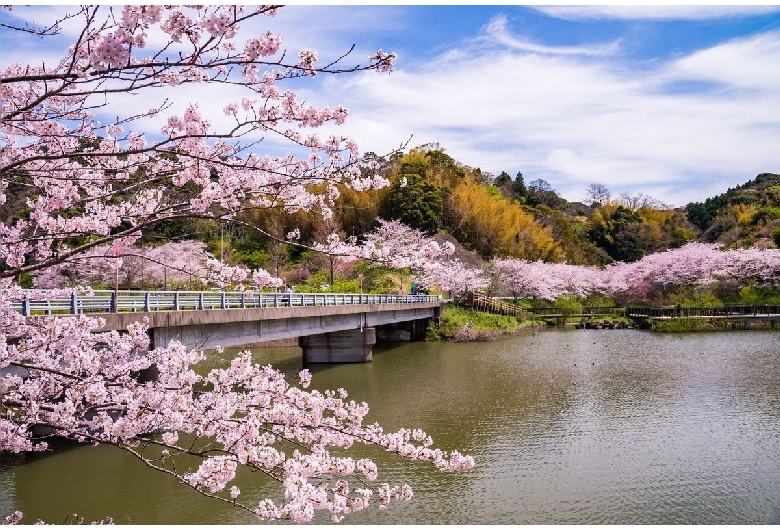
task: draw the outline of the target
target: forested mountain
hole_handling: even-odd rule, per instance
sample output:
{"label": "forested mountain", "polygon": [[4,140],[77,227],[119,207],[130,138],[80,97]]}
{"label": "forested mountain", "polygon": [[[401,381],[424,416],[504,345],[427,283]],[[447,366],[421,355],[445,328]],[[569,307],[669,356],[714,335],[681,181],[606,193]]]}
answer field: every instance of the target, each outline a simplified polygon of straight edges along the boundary
{"label": "forested mountain", "polygon": [[345,192],[338,200],[337,221],[345,234],[362,234],[373,225],[376,216],[398,220],[429,233],[442,231],[454,237],[462,245],[485,259],[496,257],[511,257],[577,264],[605,264],[616,260],[633,261],[653,252],[679,246],[698,237],[700,231],[686,219],[685,211],[667,208],[648,197],[627,195],[613,202],[605,188],[588,204],[564,200],[546,181],[538,179],[527,182],[520,171],[512,178],[507,171],[495,176],[456,162],[437,145],[424,145],[389,160],[382,160],[382,175],[390,180],[391,187],[368,193]]}
{"label": "forested mountain", "polygon": [[754,179],[714,197],[707,199],[703,202],[689,203],[686,208],[688,219],[702,231],[701,240],[709,242],[719,242],[727,245],[744,247],[759,245],[765,248],[771,245],[780,246],[780,175],[769,173],[761,173]]}
{"label": "forested mountain", "polygon": [[[379,174],[390,181],[390,187],[360,192],[343,188],[335,205],[333,218],[324,224],[313,212],[299,212],[292,217],[281,211],[270,210],[241,219],[279,238],[294,228],[300,228],[302,244],[320,240],[330,233],[359,237],[375,228],[377,218],[395,219],[431,235],[439,233],[456,240],[460,247],[485,260],[510,257],[585,265],[601,265],[617,261],[632,262],[652,253],[681,246],[690,241],[722,242],[726,247],[773,246],[780,241],[780,175],[760,174],[752,181],[702,203],[693,203],[684,208],[672,208],[646,195],[625,193],[614,199],[604,185],[594,182],[584,193],[587,202],[570,202],[559,196],[549,183],[540,179],[528,181],[520,171],[513,177],[505,171],[496,176],[459,163],[436,144],[427,144],[386,159],[372,154],[377,164]],[[322,257],[277,243],[238,224],[227,227],[227,235],[217,240],[217,233],[211,229],[210,249],[218,254],[223,247],[233,262],[243,262],[253,267],[263,266],[273,273],[304,269],[310,271],[324,265]]]}
{"label": "forested mountain", "polygon": [[[385,159],[372,154],[380,176],[389,180],[390,185],[381,189],[363,191],[341,188],[330,219],[323,221],[317,211],[300,211],[290,215],[281,209],[252,210],[220,225],[217,221],[193,219],[171,220],[159,224],[140,241],[141,246],[152,247],[171,241],[203,240],[211,254],[231,264],[243,263],[252,269],[265,268],[273,275],[296,283],[309,280],[315,272],[334,267],[331,259],[305,248],[333,233],[360,238],[377,227],[377,219],[398,220],[411,227],[455,243],[462,261],[516,258],[582,265],[603,265],[617,261],[632,262],[653,253],[679,247],[690,241],[722,243],[725,248],[780,247],[780,175],[765,173],[744,184],[705,201],[673,209],[646,195],[625,193],[614,199],[605,185],[593,182],[585,192],[586,202],[570,202],[558,195],[548,182],[538,179],[528,182],[520,171],[513,177],[505,171],[496,176],[457,162],[436,144],[428,144]],[[8,201],[0,209],[2,218],[25,217],[27,209],[22,193]],[[297,229],[301,246],[286,245],[287,234]]]}

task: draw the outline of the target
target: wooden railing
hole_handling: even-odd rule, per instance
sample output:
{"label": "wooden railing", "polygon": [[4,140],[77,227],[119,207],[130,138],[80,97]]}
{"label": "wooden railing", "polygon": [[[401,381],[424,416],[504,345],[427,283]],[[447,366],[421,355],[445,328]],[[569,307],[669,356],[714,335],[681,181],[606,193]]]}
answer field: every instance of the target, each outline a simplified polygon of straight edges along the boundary
{"label": "wooden railing", "polygon": [[620,317],[625,316],[625,308],[612,306],[593,306],[589,307],[584,307],[579,311],[565,311],[560,308],[529,308],[528,311],[539,317],[560,317],[565,316],[570,317],[591,318],[611,316],[612,317]]}
{"label": "wooden railing", "polygon": [[252,293],[213,291],[117,291],[97,290],[91,295],[72,295],[68,297],[46,298],[42,291],[28,290],[26,299],[13,302],[10,308],[27,316],[38,314],[52,315],[63,314],[110,313],[126,311],[135,312],[249,308],[294,307],[363,304],[409,304],[441,301],[441,297],[429,295],[396,295],[333,293]]}
{"label": "wooden railing", "polygon": [[522,307],[489,297],[481,293],[470,293],[458,300],[458,304],[470,307],[476,310],[486,312],[493,314],[498,314],[512,316],[520,316],[526,319],[530,317],[528,311]]}
{"label": "wooden railing", "polygon": [[656,308],[642,307],[630,307],[626,310],[628,316],[636,318],[649,318],[653,319],[662,318],[736,318],[754,316],[760,317],[775,316],[780,316],[780,305],[725,305],[723,306],[695,307],[677,307],[673,306]]}

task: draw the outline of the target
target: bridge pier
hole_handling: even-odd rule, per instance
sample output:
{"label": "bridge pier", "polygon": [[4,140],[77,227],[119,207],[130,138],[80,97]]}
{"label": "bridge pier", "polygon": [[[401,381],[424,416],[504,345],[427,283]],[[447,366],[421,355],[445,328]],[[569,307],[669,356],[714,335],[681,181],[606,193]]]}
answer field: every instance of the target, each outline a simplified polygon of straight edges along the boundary
{"label": "bridge pier", "polygon": [[372,361],[372,348],[376,341],[376,329],[372,327],[368,327],[361,329],[356,329],[299,337],[299,346],[302,348],[303,363],[355,363]]}
{"label": "bridge pier", "polygon": [[428,327],[431,319],[419,319],[383,325],[377,327],[377,342],[382,343],[389,343],[419,341],[425,340]]}

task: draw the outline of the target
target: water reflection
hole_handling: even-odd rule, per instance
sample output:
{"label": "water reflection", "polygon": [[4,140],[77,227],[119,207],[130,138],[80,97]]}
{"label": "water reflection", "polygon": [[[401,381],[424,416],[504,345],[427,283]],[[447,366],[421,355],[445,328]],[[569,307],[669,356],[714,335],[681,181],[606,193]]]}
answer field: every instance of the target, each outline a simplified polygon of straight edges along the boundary
{"label": "water reflection", "polygon": [[[369,421],[380,421],[386,428],[421,427],[433,436],[437,446],[474,454],[478,467],[470,473],[441,473],[424,464],[408,464],[368,448],[364,452],[379,462],[382,482],[409,482],[416,488],[413,503],[353,515],[349,523],[565,524],[753,524],[779,521],[777,493],[780,489],[780,426],[778,418],[780,368],[776,333],[757,331],[686,335],[659,335],[638,331],[582,330],[536,333],[491,343],[452,344],[422,343],[376,348],[373,363],[311,367],[315,389],[345,388],[353,399],[370,403]],[[75,511],[96,519],[111,515],[123,523],[156,524],[255,523],[254,517],[205,499],[110,448],[82,447],[42,459],[0,458],[0,507],[6,514],[13,507],[52,521]],[[299,348],[258,349],[252,354],[256,362],[270,363],[293,378],[302,367]],[[242,493],[278,497],[277,486],[254,475],[241,477]],[[232,352],[211,357],[205,369],[226,364]]]}

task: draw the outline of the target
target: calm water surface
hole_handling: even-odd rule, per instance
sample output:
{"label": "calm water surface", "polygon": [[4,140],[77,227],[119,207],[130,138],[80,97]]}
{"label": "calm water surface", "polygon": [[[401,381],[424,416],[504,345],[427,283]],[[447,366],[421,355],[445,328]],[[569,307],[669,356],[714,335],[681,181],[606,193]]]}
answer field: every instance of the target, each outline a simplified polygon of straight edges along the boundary
{"label": "calm water surface", "polygon": [[[780,523],[780,333],[767,331],[664,335],[640,331],[576,330],[542,332],[489,343],[423,343],[375,347],[374,363],[314,367],[313,388],[345,388],[352,398],[370,403],[369,422],[378,421],[387,429],[420,427],[433,436],[436,446],[473,455],[478,466],[471,472],[441,473],[427,465],[405,462],[368,450],[380,466],[380,482],[410,482],[416,494],[411,503],[393,505],[383,513],[375,509],[350,516],[344,523],[571,524],[751,524]],[[109,447],[79,447],[44,456],[0,457],[0,516],[18,508],[35,518],[57,521],[77,511],[90,520],[112,515],[118,523],[153,524],[232,524],[257,522],[254,517],[204,498]],[[300,349],[257,349],[255,359],[293,374],[301,368]],[[241,493],[277,497],[278,488],[254,474],[241,477]]]}

